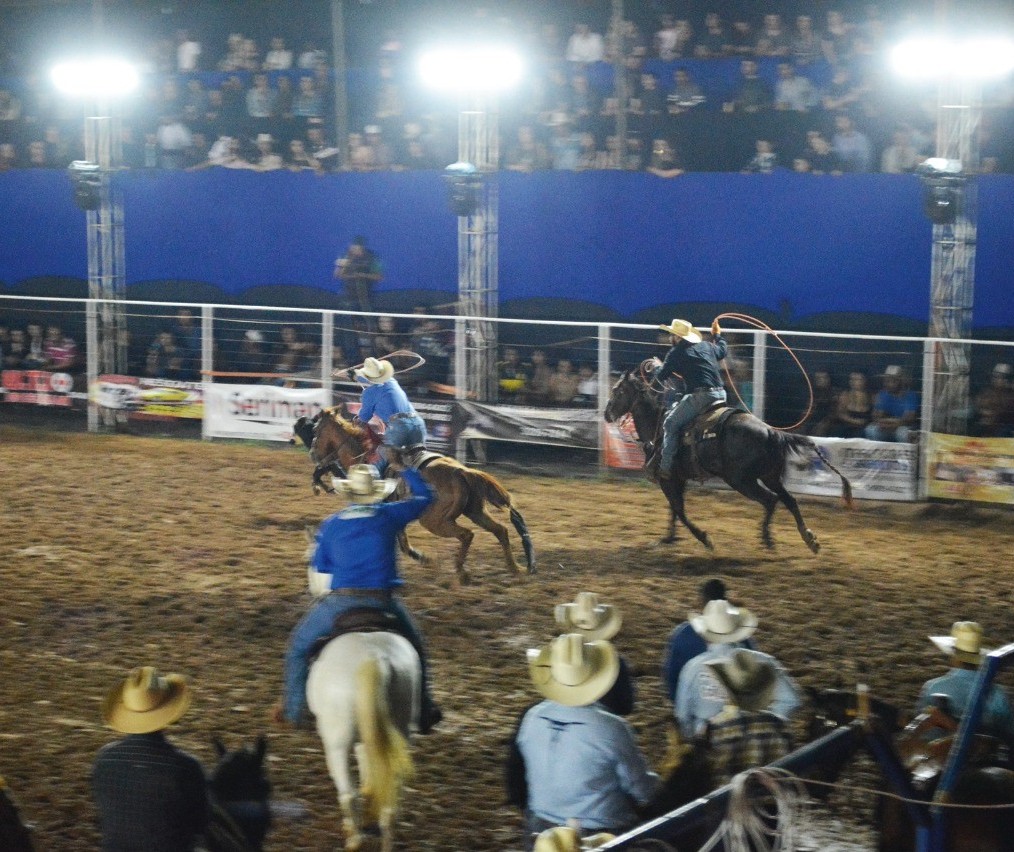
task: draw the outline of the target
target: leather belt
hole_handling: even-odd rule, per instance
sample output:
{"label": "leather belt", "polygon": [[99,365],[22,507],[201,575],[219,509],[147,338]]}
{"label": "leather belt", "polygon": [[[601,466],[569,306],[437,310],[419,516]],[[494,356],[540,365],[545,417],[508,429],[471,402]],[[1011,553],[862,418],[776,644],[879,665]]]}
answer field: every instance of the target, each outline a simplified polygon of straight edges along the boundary
{"label": "leather belt", "polygon": [[390,417],[388,422],[393,422],[393,421],[416,416],[415,412],[397,412]]}
{"label": "leather belt", "polygon": [[374,597],[390,599],[392,594],[391,589],[369,588],[337,588],[331,590],[330,594],[360,597]]}
{"label": "leather belt", "polygon": [[698,387],[693,390],[692,393],[703,392],[712,392],[723,391],[726,389],[723,387]]}

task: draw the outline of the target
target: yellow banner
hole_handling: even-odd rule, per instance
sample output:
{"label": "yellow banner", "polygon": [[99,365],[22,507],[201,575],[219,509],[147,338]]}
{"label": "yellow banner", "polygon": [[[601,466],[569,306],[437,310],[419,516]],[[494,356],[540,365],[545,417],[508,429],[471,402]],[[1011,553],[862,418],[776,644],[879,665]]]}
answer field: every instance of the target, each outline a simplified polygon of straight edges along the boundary
{"label": "yellow banner", "polygon": [[931,433],[928,447],[929,457],[928,494],[932,497],[1012,504],[1014,500],[1014,438],[975,438]]}

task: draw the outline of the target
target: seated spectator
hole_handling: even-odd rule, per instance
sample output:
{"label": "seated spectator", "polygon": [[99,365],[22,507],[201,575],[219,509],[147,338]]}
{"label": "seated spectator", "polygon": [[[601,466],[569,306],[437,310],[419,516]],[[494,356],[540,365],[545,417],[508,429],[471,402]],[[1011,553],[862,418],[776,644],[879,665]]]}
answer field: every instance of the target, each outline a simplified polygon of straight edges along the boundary
{"label": "seated spectator", "polygon": [[594,368],[588,364],[580,364],[578,370],[578,376],[579,380],[577,388],[577,393],[574,400],[577,405],[589,407],[595,407],[598,399],[598,380]]}
{"label": "seated spectator", "polygon": [[770,109],[773,103],[773,93],[770,85],[760,77],[757,63],[751,59],[745,59],[740,63],[741,79],[738,92],[733,100],[725,103],[722,108],[727,112],[748,113],[754,113]]}
{"label": "seated spectator", "polygon": [[906,389],[905,377],[901,367],[897,365],[891,365],[886,368],[882,378],[883,389],[876,394],[873,403],[873,410],[870,423],[865,430],[865,435],[869,440],[905,443],[910,442],[918,419],[919,409],[919,400],[916,392]]}
{"label": "seated spectator", "polygon": [[708,12],[705,17],[704,28],[696,40],[694,48],[694,55],[699,58],[715,58],[727,55],[733,50],[725,26],[717,12]]}
{"label": "seated spectator", "polygon": [[327,65],[327,53],[318,47],[314,41],[306,41],[297,59],[297,67],[301,69],[314,70]]}
{"label": "seated spectator", "polygon": [[256,329],[249,329],[244,332],[239,348],[232,361],[232,370],[236,372],[248,372],[253,373],[270,371],[271,363],[271,356],[265,346],[263,333]]}
{"label": "seated spectator", "polygon": [[530,403],[534,405],[546,405],[551,402],[550,391],[550,385],[553,372],[549,365],[544,350],[537,349],[532,352],[530,373],[527,396]]}
{"label": "seated spectator", "polygon": [[763,25],[757,36],[754,47],[756,55],[760,57],[784,57],[789,54],[791,41],[790,36],[783,27],[780,14],[768,13],[763,16]]}
{"label": "seated spectator", "polygon": [[178,115],[165,115],[160,118],[156,136],[158,151],[158,167],[164,169],[181,169],[185,167],[185,153],[192,144],[192,135],[190,130]]}
{"label": "seated spectator", "polygon": [[176,39],[176,51],[177,57],[176,70],[182,73],[190,73],[198,70],[202,47],[201,43],[194,39],[190,32],[184,28],[177,32]]}
{"label": "seated spectator", "polygon": [[558,362],[555,370],[549,378],[549,396],[551,404],[562,406],[572,405],[578,392],[579,376],[574,372],[572,363],[569,359],[561,358]]}
{"label": "seated spectator", "polygon": [[394,157],[390,146],[384,141],[381,126],[374,124],[364,127],[364,146],[370,150],[369,160],[373,168],[379,170],[390,169],[394,163]]}
{"label": "seated spectator", "polygon": [[318,160],[309,154],[302,139],[292,139],[289,144],[285,166],[291,171],[311,171],[319,174],[323,172],[323,168]]}
{"label": "seated spectator", "polygon": [[849,438],[863,437],[872,417],[873,401],[867,389],[866,375],[860,371],[852,371],[849,375],[849,388],[842,392],[838,398],[835,410],[835,420],[831,434],[836,437]]}
{"label": "seated spectator", "polygon": [[426,315],[424,306],[416,306],[413,311],[418,317],[409,332],[410,342],[408,346],[427,360],[421,368],[413,371],[417,382],[433,382],[439,384],[446,383],[450,370],[451,350],[445,342],[448,338],[448,330],[442,327],[440,321]]}
{"label": "seated spectator", "polygon": [[505,168],[510,171],[529,172],[548,169],[551,165],[548,151],[545,145],[537,139],[534,127],[528,124],[524,124],[518,127],[516,141],[508,150],[505,162]]}
{"label": "seated spectator", "polygon": [[760,138],[755,144],[755,154],[742,170],[744,173],[771,174],[778,168],[778,157],[771,142]]}
{"label": "seated spectator", "polygon": [[985,437],[1014,437],[1014,386],[1012,382],[1012,368],[1010,364],[998,363],[993,367],[989,386],[980,392],[974,399],[974,415],[973,430],[975,435]]}
{"label": "seated spectator", "polygon": [[825,110],[832,112],[843,112],[853,116],[858,110],[859,103],[864,93],[863,88],[854,82],[848,67],[838,67],[834,71],[830,82],[822,93],[821,102]]}
{"label": "seated spectator", "polygon": [[81,366],[79,353],[77,345],[73,338],[64,334],[58,326],[49,325],[44,340],[44,355],[46,362],[46,369],[52,371],[69,372],[77,369]]}
{"label": "seated spectator", "polygon": [[853,28],[844,18],[840,10],[827,10],[826,23],[822,40],[822,47],[825,58],[831,66],[838,67],[846,66],[853,55],[852,43],[853,37]]}
{"label": "seated spectator", "polygon": [[715,788],[726,785],[736,775],[749,769],[767,765],[789,754],[792,750],[792,737],[786,719],[769,710],[772,705],[778,680],[778,672],[773,662],[754,652],[738,648],[727,659],[713,660],[706,663],[726,694],[725,707],[707,722],[702,738],[712,783]]}
{"label": "seated spectator", "polygon": [[292,51],[286,48],[284,39],[280,37],[275,37],[271,39],[270,48],[266,54],[262,67],[262,71],[282,71],[289,70],[293,64],[293,55]]}
{"label": "seated spectator", "polygon": [[551,167],[555,170],[577,170],[579,166],[581,150],[581,135],[575,131],[572,119],[568,113],[554,113],[550,122],[550,126],[552,134],[549,146],[551,157]]}
{"label": "seated spectator", "polygon": [[638,822],[635,807],[648,804],[659,785],[658,776],[650,770],[637,745],[633,729],[627,721],[606,710],[599,702],[619,677],[619,654],[607,640],[585,641],[580,634],[565,634],[542,649],[529,651],[529,668],[533,683],[546,700],[525,712],[511,746],[507,780],[512,802],[524,809],[526,830],[525,849],[532,849],[535,834],[575,819],[583,835],[605,831],[618,835]]}
{"label": "seated spectator", "polygon": [[835,125],[836,131],[832,139],[832,149],[842,163],[842,170],[846,172],[861,173],[870,172],[872,165],[872,147],[869,139],[855,127],[853,120],[849,115],[842,113],[835,117]]}
{"label": "seated spectator", "polygon": [[320,165],[325,172],[338,170],[341,161],[339,148],[329,143],[324,134],[323,127],[318,124],[310,123],[307,128],[306,135],[306,149],[309,153]]}
{"label": "seated spectator", "polygon": [[159,849],[168,850],[193,850],[209,822],[210,806],[207,781],[200,764],[195,758],[173,745],[163,731],[183,716],[191,703],[191,691],[184,678],[176,674],[162,675],[152,666],[135,668],[102,702],[102,716],[106,725],[125,736],[120,740],[102,747],[95,759],[91,782],[98,814],[103,850]]}
{"label": "seated spectator", "polygon": [[295,117],[303,120],[304,124],[310,119],[323,117],[324,113],[323,95],[318,88],[312,75],[301,75],[298,84],[298,89],[293,100],[292,111]]}
{"label": "seated spectator", "polygon": [[670,115],[677,115],[705,103],[706,98],[700,86],[693,80],[685,69],[679,68],[674,73],[674,86],[666,97],[667,110]]}
{"label": "seated spectator", "polygon": [[574,31],[567,43],[565,54],[566,61],[580,67],[593,63],[603,61],[605,57],[605,44],[601,34],[593,32],[587,23],[576,23]]}
{"label": "seated spectator", "polygon": [[270,121],[276,112],[277,98],[277,92],[270,87],[268,75],[262,73],[254,75],[252,87],[245,94],[246,114],[251,134],[255,132],[261,133],[270,131]]}
{"label": "seated spectator", "polygon": [[273,351],[274,362],[273,367],[274,372],[283,373],[296,373],[304,369],[308,350],[307,343],[301,340],[298,331],[294,326],[286,325],[281,328],[280,335],[280,341],[274,346]]}
{"label": "seated spectator", "polygon": [[159,333],[148,349],[145,361],[145,375],[149,377],[180,380],[183,376],[185,354],[177,345],[171,332],[165,331]]}
{"label": "seated spectator", "polygon": [[5,172],[19,167],[20,165],[18,158],[18,154],[15,145],[9,142],[0,142],[0,172]]}
{"label": "seated spectator", "polygon": [[811,65],[822,57],[822,49],[821,40],[813,28],[811,15],[798,15],[796,19],[795,32],[790,41],[790,53],[796,65],[801,66]]}
{"label": "seated spectator", "polygon": [[3,369],[12,370],[25,369],[25,362],[28,352],[27,338],[24,331],[19,329],[11,329],[8,342],[4,343],[1,353]]}
{"label": "seated spectator", "polygon": [[33,322],[27,325],[26,332],[26,349],[23,361],[23,368],[28,370],[45,369],[47,363],[44,348],[44,336],[41,324]]}
{"label": "seated spectator", "polygon": [[501,402],[510,403],[520,403],[524,401],[527,388],[528,371],[521,360],[518,350],[512,347],[507,347],[504,351],[504,359],[497,364],[498,384]]}
{"label": "seated spectator", "polygon": [[753,28],[749,21],[744,18],[737,18],[732,24],[728,37],[727,54],[742,56],[750,56],[754,55],[756,39]]}
{"label": "seated spectator", "polygon": [[50,160],[45,143],[40,140],[31,140],[28,146],[28,155],[26,165],[27,168],[55,168],[59,166],[59,163]]}
{"label": "seated spectator", "polygon": [[911,130],[906,127],[899,127],[892,136],[892,143],[884,149],[881,158],[881,173],[899,174],[913,172],[918,164],[923,160],[923,156],[913,142]]}
{"label": "seated spectator", "polygon": [[685,171],[676,152],[668,140],[656,137],[652,142],[651,156],[645,170],[658,177],[665,178],[671,178],[683,175]]}
{"label": "seated spectator", "polygon": [[394,352],[405,348],[405,342],[398,329],[396,319],[390,316],[382,315],[377,317],[377,331],[373,339],[373,352],[376,358],[382,358]]}
{"label": "seated spectator", "polygon": [[812,391],[813,395],[812,408],[805,430],[806,434],[816,436],[828,436],[832,434],[836,422],[839,391],[833,387],[832,376],[827,370],[818,370],[813,373]]}
{"label": "seated spectator", "polygon": [[833,149],[831,144],[821,132],[816,130],[809,130],[807,134],[807,141],[803,156],[809,166],[807,170],[815,174],[833,174],[840,175],[843,171],[843,165],[840,159]]}
{"label": "seated spectator", "polygon": [[[707,643],[693,627],[689,619],[679,624],[671,633],[668,639],[661,672],[663,684],[670,701],[675,702],[677,686],[680,674],[688,661],[707,650]],[[701,607],[706,607],[710,601],[728,599],[727,587],[722,580],[715,578],[703,583],[699,591]],[[754,643],[747,637],[737,643],[737,647],[754,649]]]}
{"label": "seated spectator", "polygon": [[[708,649],[687,662],[680,674],[676,689],[675,714],[684,739],[689,740],[703,734],[709,721],[722,712],[724,692],[709,663],[727,658],[736,650],[735,645],[752,636],[757,627],[757,619],[748,609],[732,607],[728,601],[714,600],[706,605],[702,613],[689,618],[692,628],[708,643]],[[771,702],[765,709],[785,719],[789,718],[802,702],[798,688],[783,667],[771,656],[758,651],[744,649],[739,652],[752,655],[757,662],[768,661],[776,670],[776,684]]]}
{"label": "seated spectator", "polygon": [[199,380],[200,374],[202,351],[202,333],[200,325],[189,308],[180,307],[170,330],[182,356],[182,372],[187,380]]}
{"label": "seated spectator", "polygon": [[[973,621],[954,622],[949,636],[930,636],[930,640],[937,648],[949,657],[951,667],[948,673],[930,680],[923,685],[916,704],[916,713],[922,712],[932,704],[934,695],[942,694],[948,697],[949,713],[959,721],[966,711],[976,682],[978,670],[989,650],[982,647],[983,631],[981,625]],[[1014,712],[1007,694],[1001,685],[994,683],[987,694],[977,730],[982,733],[998,737],[1007,745],[1014,745]]]}
{"label": "seated spectator", "polygon": [[811,83],[808,78],[796,73],[794,66],[786,61],[778,64],[778,78],[776,82],[774,100],[775,108],[783,111],[808,112],[816,103],[816,97]]}
{"label": "seated spectator", "polygon": [[670,62],[683,55],[683,51],[686,47],[685,41],[681,45],[680,32],[676,26],[673,14],[665,13],[661,16],[659,29],[653,35],[653,45],[655,56],[663,62]]}
{"label": "seated spectator", "polygon": [[274,140],[270,133],[259,133],[256,139],[257,154],[252,165],[255,170],[260,171],[271,171],[283,169],[285,164],[281,156],[273,150]]}

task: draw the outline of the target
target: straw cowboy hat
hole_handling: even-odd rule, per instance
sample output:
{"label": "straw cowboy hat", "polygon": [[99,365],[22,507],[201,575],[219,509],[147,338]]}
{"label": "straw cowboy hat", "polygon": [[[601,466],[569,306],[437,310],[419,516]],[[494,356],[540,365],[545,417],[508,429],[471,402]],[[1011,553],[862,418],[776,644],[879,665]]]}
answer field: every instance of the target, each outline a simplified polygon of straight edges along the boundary
{"label": "straw cowboy hat", "polygon": [[379,473],[374,466],[366,464],[357,464],[350,467],[346,479],[333,478],[334,487],[353,502],[360,503],[373,503],[380,502],[393,492],[397,485],[396,480],[386,479],[379,479]]}
{"label": "straw cowboy hat", "polygon": [[663,330],[672,335],[685,339],[691,343],[698,343],[703,339],[700,333],[687,321],[680,319],[673,319],[670,325],[660,325],[659,329]]}
{"label": "straw cowboy hat", "polygon": [[774,696],[777,677],[776,669],[772,663],[756,653],[743,649],[737,649],[730,658],[712,661],[706,663],[728,693],[733,704],[745,711],[760,711],[769,707]]}
{"label": "straw cowboy hat", "polygon": [[371,357],[367,357],[362,367],[355,370],[355,374],[360,377],[367,379],[370,383],[377,384],[382,384],[390,381],[394,374],[394,367],[388,360],[381,360]]}
{"label": "straw cowboy hat", "polygon": [[582,839],[577,830],[569,826],[558,826],[541,832],[537,837],[533,848],[534,852],[582,852],[596,849],[616,838],[611,834],[602,832]]}
{"label": "straw cowboy hat", "polygon": [[940,650],[958,661],[978,666],[984,657],[991,649],[982,648],[982,627],[975,621],[960,621],[953,623],[950,636],[930,636],[930,641]]}
{"label": "straw cowboy hat", "polygon": [[580,592],[573,603],[558,604],[554,611],[556,623],[567,632],[581,633],[586,640],[611,639],[618,633],[622,624],[622,614],[612,606],[598,603],[598,595],[590,592]]}
{"label": "straw cowboy hat", "polygon": [[614,647],[606,640],[585,641],[585,637],[576,632],[559,636],[542,649],[532,649],[528,651],[529,669],[533,683],[543,696],[566,706],[584,706],[593,703],[606,694],[615,682],[619,673],[619,657]]}
{"label": "straw cowboy hat", "polygon": [[191,704],[191,693],[184,677],[177,674],[160,675],[156,667],[144,666],[132,670],[125,680],[111,691],[102,703],[102,716],[105,723],[118,732],[128,734],[141,734],[159,731],[178,720]]}
{"label": "straw cowboy hat", "polygon": [[712,600],[707,603],[702,614],[689,613],[688,618],[692,627],[707,643],[733,643],[743,641],[755,632],[758,622],[756,617],[747,609],[734,607],[726,600]]}

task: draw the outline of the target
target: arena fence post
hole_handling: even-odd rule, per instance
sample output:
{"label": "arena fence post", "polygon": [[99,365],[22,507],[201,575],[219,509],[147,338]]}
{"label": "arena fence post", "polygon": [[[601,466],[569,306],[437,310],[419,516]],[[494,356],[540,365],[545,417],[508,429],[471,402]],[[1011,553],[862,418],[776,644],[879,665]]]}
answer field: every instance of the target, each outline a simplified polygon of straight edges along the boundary
{"label": "arena fence post", "polygon": [[610,350],[611,334],[611,325],[599,323],[597,327],[598,332],[597,394],[596,407],[598,415],[597,445],[600,471],[604,471],[606,467],[604,432],[606,427],[604,417],[606,404],[608,400],[611,386],[611,354]]}
{"label": "arena fence post", "polygon": [[928,497],[930,455],[929,448],[929,437],[934,427],[933,419],[935,392],[935,373],[936,341],[927,338],[923,343],[922,392],[921,400],[920,439],[918,448],[919,470],[917,481],[917,499],[924,502]]}
{"label": "arena fence post", "polygon": [[322,387],[326,393],[329,403],[333,403],[333,378],[334,314],[330,311],[323,311],[321,326],[321,381]]}
{"label": "arena fence post", "polygon": [[89,390],[89,397],[87,407],[87,427],[89,432],[97,432],[99,428],[99,408],[97,395],[91,394],[90,389],[96,386],[98,379],[98,366],[99,352],[97,310],[96,302],[89,298],[85,303],[86,329],[86,386]]}
{"label": "arena fence post", "polygon": [[[214,343],[213,339],[214,329],[214,306],[206,304],[201,306],[201,371],[200,375],[202,386],[202,399],[207,400],[207,385],[213,382],[214,378],[212,374],[214,367],[213,361]],[[208,432],[208,418],[202,416],[202,439],[209,442],[211,438]]]}
{"label": "arena fence post", "polygon": [[761,330],[753,331],[753,385],[752,404],[753,414],[761,420],[765,420],[766,376],[766,333]]}

